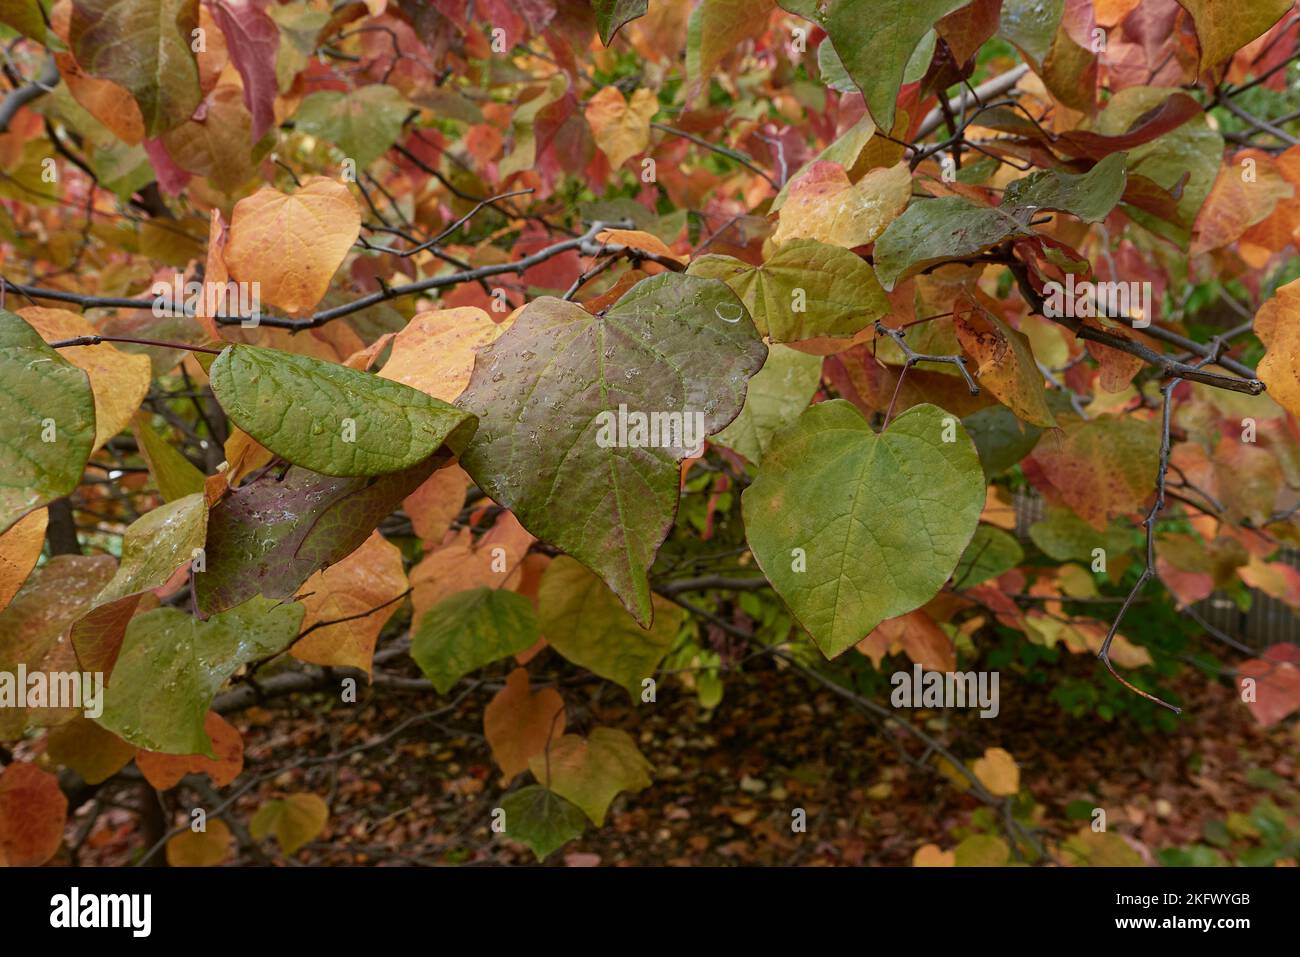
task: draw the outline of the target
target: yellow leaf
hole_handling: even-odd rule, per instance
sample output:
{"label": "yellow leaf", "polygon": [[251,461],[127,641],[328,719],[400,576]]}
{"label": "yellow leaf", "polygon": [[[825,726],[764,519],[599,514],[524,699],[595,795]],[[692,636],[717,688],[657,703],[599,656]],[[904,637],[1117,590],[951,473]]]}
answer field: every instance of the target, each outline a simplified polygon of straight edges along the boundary
{"label": "yellow leaf", "polygon": [[285,855],[292,855],[321,833],[329,816],[329,810],[325,801],[315,794],[307,793],[294,793],[284,798],[267,801],[257,811],[250,823],[250,832],[257,841],[273,834]]}
{"label": "yellow leaf", "polygon": [[[151,377],[151,366],[147,356],[123,353],[107,342],[96,345],[70,347],[59,350],[62,356],[85,371],[89,378],[94,397],[96,420],[95,449],[99,448],[107,441],[125,428],[147,394]],[[66,310],[36,307],[19,310],[19,314],[48,342],[98,334],[98,330],[80,315]]]}
{"label": "yellow leaf", "polygon": [[1179,0],[1179,4],[1186,9],[1193,19],[1201,52],[1200,71],[1208,70],[1228,59],[1239,49],[1266,32],[1292,8],[1292,0],[1257,0],[1244,4],[1236,0]]}
{"label": "yellow leaf", "polygon": [[83,715],[78,715],[71,720],[51,729],[46,740],[46,753],[52,761],[76,771],[89,785],[99,784],[119,772],[136,754],[137,748]]}
{"label": "yellow leaf", "polygon": [[1294,416],[1300,416],[1300,280],[1293,280],[1277,290],[1274,296],[1262,305],[1255,319],[1255,333],[1266,346],[1266,353],[1258,365],[1257,374],[1267,387],[1269,395]]}
{"label": "yellow leaf", "polygon": [[629,158],[644,151],[649,145],[650,121],[658,110],[658,100],[655,92],[643,88],[636,91],[629,102],[617,87],[609,86],[602,89],[588,102],[585,113],[598,147],[604,152],[613,168],[618,169]]}
{"label": "yellow leaf", "polygon": [[267,186],[234,206],[223,260],[235,281],[260,283],[260,299],[297,317],[310,313],[329,288],[330,281],[359,235],[361,218],[358,207],[346,187],[327,177],[310,177],[291,195]]}
{"label": "yellow leaf", "polygon": [[594,727],[587,738],[571,734],[552,740],[548,748],[532,757],[529,766],[539,783],[575,804],[598,826],[603,826],[610,802],[621,791],[640,791],[652,783],[652,766],[637,748],[631,736],[622,730],[608,727]]}
{"label": "yellow leaf", "polygon": [[780,213],[779,225],[771,240],[778,245],[794,238],[809,238],[849,248],[873,242],[906,207],[911,195],[912,179],[907,163],[901,162],[891,167],[873,170],[855,184],[851,184],[842,168],[832,163],[817,163],[792,186]]}
{"label": "yellow leaf", "polygon": [[1046,428],[1055,427],[1056,422],[1047,402],[1043,375],[1036,364],[1031,345],[1027,337],[1007,324],[996,314],[993,300],[976,290],[971,294],[959,296],[955,302],[953,324],[962,348],[977,364],[976,376],[980,384],[1024,421]]}
{"label": "yellow leaf", "polygon": [[224,861],[232,845],[231,834],[226,824],[218,817],[207,821],[206,830],[197,832],[188,829],[168,840],[165,852],[168,865],[174,867],[206,867],[219,865]]}
{"label": "yellow leaf", "polygon": [[375,643],[383,626],[402,603],[398,600],[409,589],[400,550],[375,530],[362,545],[343,560],[310,577],[298,591],[306,608],[301,631],[308,632],[291,647],[291,654],[300,660],[327,666],[353,667],[370,673]]}
{"label": "yellow leaf", "polygon": [[999,796],[1009,796],[1017,794],[1019,790],[1019,769],[1010,753],[1000,747],[987,748],[983,757],[973,762],[972,771],[990,793]]}
{"label": "yellow leaf", "polygon": [[5,608],[27,578],[41,554],[48,520],[48,511],[43,507],[29,513],[8,529],[0,538],[0,610]]}

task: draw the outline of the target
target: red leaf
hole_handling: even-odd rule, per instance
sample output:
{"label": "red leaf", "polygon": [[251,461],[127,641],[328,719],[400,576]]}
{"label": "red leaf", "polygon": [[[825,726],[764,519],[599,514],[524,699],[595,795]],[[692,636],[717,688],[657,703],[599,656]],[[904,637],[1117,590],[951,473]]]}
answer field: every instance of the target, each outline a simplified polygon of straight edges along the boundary
{"label": "red leaf", "polygon": [[230,57],[243,80],[244,102],[253,117],[251,139],[256,143],[274,123],[274,103],[278,90],[275,68],[280,39],[279,29],[265,10],[269,0],[217,0],[210,6],[213,16],[226,38]]}

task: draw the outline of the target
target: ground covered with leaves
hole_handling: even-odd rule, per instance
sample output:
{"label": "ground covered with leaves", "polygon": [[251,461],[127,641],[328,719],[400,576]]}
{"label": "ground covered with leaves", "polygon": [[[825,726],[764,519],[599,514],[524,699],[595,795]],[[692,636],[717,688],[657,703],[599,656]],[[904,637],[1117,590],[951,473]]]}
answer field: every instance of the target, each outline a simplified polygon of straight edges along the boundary
{"label": "ground covered with leaves", "polygon": [[[655,784],[639,794],[614,801],[606,828],[590,830],[549,861],[550,866],[639,865],[910,865],[922,847],[984,849],[1004,832],[989,810],[936,771],[914,765],[923,754],[836,694],[811,688],[778,666],[769,665],[731,676],[719,706],[705,710],[694,694],[668,688],[654,709],[633,708],[623,694],[587,682],[567,690],[580,720],[625,729],[655,766]],[[1180,685],[1189,705],[1175,732],[1141,731],[1129,724],[1069,715],[1040,686],[1007,683],[1001,720],[983,721],[973,713],[917,712],[917,721],[961,754],[998,746],[1016,755],[1021,780],[1016,809],[1061,864],[1295,864],[1300,850],[1300,736],[1295,725],[1260,728],[1241,707],[1230,687],[1192,677]],[[491,832],[491,810],[500,801],[496,770],[482,733],[481,714],[494,682],[488,681],[448,714],[423,721],[428,701],[417,693],[383,695],[348,708],[311,696],[245,712],[236,723],[245,736],[247,768],[261,774],[308,754],[321,756],[380,741],[384,743],[339,762],[274,775],[239,799],[235,815],[246,818],[281,791],[327,793],[332,814],[326,831],[287,863],[268,843],[267,855],[285,865],[532,864],[528,849]],[[133,810],[107,811],[84,842],[81,863],[115,865],[139,859],[143,846]],[[1095,806],[1108,808],[1107,835],[1119,835],[1122,844],[1097,843],[1089,815]],[[806,833],[790,827],[795,807],[807,811]],[[257,857],[232,849],[225,863],[252,864]]]}

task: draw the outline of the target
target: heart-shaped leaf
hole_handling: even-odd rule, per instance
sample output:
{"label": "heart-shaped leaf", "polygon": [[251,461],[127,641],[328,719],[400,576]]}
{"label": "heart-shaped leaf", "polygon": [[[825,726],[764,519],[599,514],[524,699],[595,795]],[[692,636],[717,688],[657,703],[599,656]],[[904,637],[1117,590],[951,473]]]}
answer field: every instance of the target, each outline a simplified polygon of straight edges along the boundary
{"label": "heart-shaped leaf", "polygon": [[985,500],[985,483],[976,450],[956,417],[931,404],[916,405],[897,417],[885,432],[876,435],[858,409],[843,399],[813,405],[792,426],[776,435],[753,484],[743,493],[742,507],[748,541],[763,572],[826,657],[831,659],[854,645],[885,619],[901,616],[927,602],[947,582],[975,531]]}
{"label": "heart-shaped leaf", "polygon": [[504,797],[500,802],[505,814],[505,834],[530,848],[540,862],[560,847],[582,834],[586,826],[586,818],[582,810],[554,792],[539,785],[529,785]]}
{"label": "heart-shaped leaf", "polygon": [[497,341],[480,350],[469,386],[456,403],[479,414],[479,429],[462,458],[463,466],[490,497],[513,512],[528,532],[564,550],[597,572],[644,625],[652,616],[647,572],[675,517],[679,491],[679,462],[735,417],[743,405],[747,381],[762,365],[766,352],[740,299],[721,281],[666,272],[640,282],[604,314],[592,315],[574,304],[545,296],[530,303]]}
{"label": "heart-shaped leaf", "polygon": [[537,780],[577,806],[598,826],[603,825],[609,805],[620,791],[639,791],[651,784],[653,768],[626,731],[608,727],[594,727],[587,738],[572,734],[557,737],[543,752],[532,756],[529,766]]}
{"label": "heart-shaped leaf", "polygon": [[268,801],[260,807],[250,822],[250,832],[258,841],[273,834],[285,855],[292,855],[322,832],[329,816],[329,809],[325,801],[317,795],[309,793],[294,793],[285,798]]}
{"label": "heart-shaped leaf", "polygon": [[757,267],[732,257],[713,254],[704,256],[691,263],[689,274],[717,278],[727,283],[747,306],[760,333],[779,343],[805,340],[821,336],[848,338],[889,311],[889,303],[869,264],[847,249],[810,239],[795,239],[785,244],[763,264]]}
{"label": "heart-shaped leaf", "polygon": [[51,349],[34,329],[19,316],[0,309],[0,534],[30,511],[75,489],[95,442],[96,422],[94,397],[87,374]]}
{"label": "heart-shaped leaf", "polygon": [[474,417],[418,390],[384,378],[306,356],[248,345],[231,345],[223,351],[210,368],[212,391],[230,418],[257,441],[286,460],[319,473],[334,476],[375,475],[400,471],[423,461],[445,444],[452,454],[459,454],[476,427]]}
{"label": "heart-shaped leaf", "polygon": [[823,363],[822,357],[801,352],[787,346],[772,345],[764,368],[750,380],[744,406],[739,416],[714,438],[714,443],[736,451],[754,463],[759,463],[774,434],[794,421],[810,402],[820,383]]}

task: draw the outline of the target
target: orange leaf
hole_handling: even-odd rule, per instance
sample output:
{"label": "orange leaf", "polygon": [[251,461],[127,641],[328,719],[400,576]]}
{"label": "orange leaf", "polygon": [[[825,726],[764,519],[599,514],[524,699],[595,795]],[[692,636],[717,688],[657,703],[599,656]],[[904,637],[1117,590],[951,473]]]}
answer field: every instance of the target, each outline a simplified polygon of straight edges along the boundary
{"label": "orange leaf", "polygon": [[402,603],[397,600],[409,590],[400,550],[375,530],[363,544],[343,560],[313,575],[298,590],[306,610],[302,625],[304,636],[291,646],[291,654],[300,660],[328,666],[354,667],[370,673],[375,643],[384,625]]}
{"label": "orange leaf", "polygon": [[462,529],[441,547],[426,554],[422,561],[410,571],[413,608],[412,625],[417,627],[424,614],[442,599],[458,592],[478,587],[515,588],[521,579],[521,565],[534,538],[519,523],[512,513],[506,512],[498,517],[494,526],[475,543],[469,530]]}
{"label": "orange leaf", "polygon": [[873,658],[873,663],[878,667],[883,654],[880,649],[884,647],[893,652],[901,649],[915,663],[927,670],[945,672],[954,671],[956,667],[956,652],[952,641],[924,611],[916,610],[905,615],[883,621],[855,647],[863,654]]}
{"label": "orange leaf", "polygon": [[0,611],[8,605],[34,567],[42,552],[48,519],[48,509],[40,508],[29,513],[7,530],[0,538]]}
{"label": "orange leaf", "polygon": [[544,688],[530,694],[528,674],[524,668],[517,668],[508,675],[505,685],[488,704],[484,713],[484,734],[507,783],[527,768],[531,756],[542,752],[549,740],[559,739],[565,728],[564,701],[554,688]]}
{"label": "orange leaf", "polygon": [[603,88],[590,99],[584,112],[598,146],[607,157],[611,166],[616,169],[633,156],[645,151],[649,144],[651,120],[660,107],[654,91],[643,88],[635,91],[629,103],[616,85]]}
{"label": "orange leaf", "polygon": [[332,179],[320,176],[307,178],[301,187],[289,195],[268,186],[235,204],[223,258],[232,278],[242,282],[259,282],[261,299],[296,316],[308,315],[328,290],[331,279],[359,236],[361,219],[359,209],[346,187]]}
{"label": "orange leaf", "polygon": [[390,357],[379,374],[383,377],[405,384],[446,402],[454,402],[468,385],[478,350],[497,339],[506,326],[494,323],[485,311],[474,306],[418,313],[402,331],[393,336]]}
{"label": "orange leaf", "polygon": [[1278,288],[1274,296],[1263,304],[1256,315],[1254,332],[1266,346],[1266,353],[1258,365],[1257,374],[1268,388],[1268,395],[1294,416],[1300,416],[1300,280],[1294,280]]}
{"label": "orange leaf", "polygon": [[240,732],[215,712],[208,712],[203,728],[212,741],[215,759],[200,754],[178,755],[141,750],[136,756],[136,765],[149,783],[158,790],[166,790],[176,786],[188,773],[206,773],[216,787],[225,787],[239,775],[243,767],[243,741]]}
{"label": "orange leaf", "polygon": [[440,542],[450,528],[452,522],[464,507],[466,495],[470,480],[468,474],[457,464],[437,470],[403,501],[403,507],[423,545],[428,548]]}

